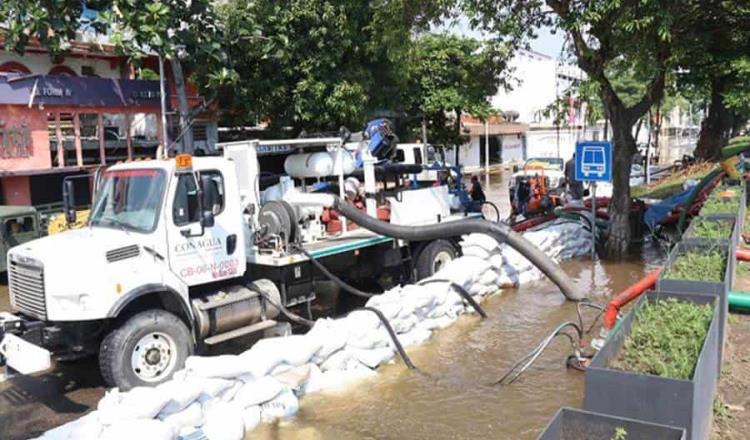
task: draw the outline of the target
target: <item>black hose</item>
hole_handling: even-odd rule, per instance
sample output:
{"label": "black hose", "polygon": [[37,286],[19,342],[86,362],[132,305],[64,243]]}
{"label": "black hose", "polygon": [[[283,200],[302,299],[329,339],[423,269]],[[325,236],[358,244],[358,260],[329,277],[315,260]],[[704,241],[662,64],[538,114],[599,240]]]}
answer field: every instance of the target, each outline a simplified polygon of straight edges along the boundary
{"label": "black hose", "polygon": [[417,285],[423,285],[435,283],[449,283],[450,287],[454,289],[462,298],[468,302],[471,306],[483,319],[487,318],[487,314],[464,287],[450,280],[446,279],[436,279],[428,278],[418,282]]}
{"label": "black hose", "polygon": [[408,368],[415,371],[416,367],[408,356],[405,350],[401,344],[395,332],[387,319],[380,310],[372,307],[363,307],[356,310],[362,310],[369,311],[375,314],[379,319],[386,329],[396,349]]}
{"label": "black hose", "polygon": [[321,263],[316,259],[300,245],[293,245],[292,247],[306,256],[310,261],[314,265],[328,278],[344,290],[356,296],[364,298],[370,298],[376,295],[376,294],[365,292],[354,287],[344,281],[329,270]]}
{"label": "black hose", "polygon": [[275,301],[268,295],[264,292],[258,289],[252,289],[261,295],[264,299],[274,307],[278,309],[281,313],[291,321],[309,327],[313,327],[314,322],[291,312],[285,307]]}
{"label": "black hose", "polygon": [[574,301],[581,301],[587,296],[565,273],[556,263],[535,246],[520,235],[505,225],[478,219],[468,219],[421,226],[411,226],[397,225],[380,221],[370,216],[335,196],[333,207],[343,216],[363,227],[376,233],[390,237],[411,241],[424,241],[447,237],[454,237],[472,233],[483,233],[492,236],[499,242],[505,242],[534,264],[558,286],[567,299]]}

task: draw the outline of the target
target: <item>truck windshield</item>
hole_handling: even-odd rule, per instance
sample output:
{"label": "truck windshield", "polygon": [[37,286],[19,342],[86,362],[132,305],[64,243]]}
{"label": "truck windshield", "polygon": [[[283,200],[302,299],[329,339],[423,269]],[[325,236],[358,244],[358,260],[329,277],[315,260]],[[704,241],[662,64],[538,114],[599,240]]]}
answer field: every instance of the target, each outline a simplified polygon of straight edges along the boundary
{"label": "truck windshield", "polygon": [[108,171],[103,176],[89,221],[89,226],[99,226],[120,228],[143,232],[151,232],[156,227],[165,184],[165,174],[163,170],[147,169],[127,170]]}

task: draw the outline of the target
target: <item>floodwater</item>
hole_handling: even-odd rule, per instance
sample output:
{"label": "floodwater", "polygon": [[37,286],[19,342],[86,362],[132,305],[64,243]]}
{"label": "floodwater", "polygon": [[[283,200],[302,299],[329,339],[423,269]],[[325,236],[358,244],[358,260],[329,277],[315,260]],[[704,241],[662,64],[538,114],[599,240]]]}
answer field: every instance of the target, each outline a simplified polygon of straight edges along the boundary
{"label": "floodwater", "polygon": [[[408,353],[420,371],[409,371],[399,359],[395,364],[379,368],[377,375],[336,394],[315,394],[302,398],[299,414],[293,420],[275,425],[265,425],[248,435],[247,439],[442,439],[536,439],[560,406],[581,406],[583,395],[583,373],[565,368],[565,360],[572,350],[566,338],[558,338],[519,380],[508,386],[491,385],[561,322],[576,320],[575,305],[566,301],[553,284],[545,280],[506,290],[481,304],[489,316],[485,321],[473,316],[465,316],[449,328],[435,332],[430,340],[419,346],[410,348]],[[586,259],[561,263],[564,270],[589,292],[593,301],[606,305],[607,299],[636,281],[659,264],[661,257],[658,247],[647,247],[629,260],[612,263]],[[509,214],[506,183],[501,175],[492,175],[487,197],[499,204],[502,219]],[[589,326],[595,311],[584,308],[585,323]]]}
{"label": "floodwater", "polygon": [[[400,360],[379,369],[377,375],[336,394],[321,393],[303,397],[297,417],[276,425],[265,425],[248,435],[246,439],[479,439],[535,439],[560,406],[581,406],[583,393],[583,373],[565,368],[565,359],[571,352],[570,343],[559,337],[528,371],[514,384],[502,387],[493,385],[515,362],[527,353],[559,323],[576,320],[575,305],[566,301],[554,286],[545,280],[506,290],[481,304],[489,315],[485,321],[475,316],[464,316],[449,328],[436,331],[430,340],[407,351],[420,371],[408,371]],[[94,360],[60,367],[52,372],[32,377],[20,377],[0,384],[0,439],[26,438],[83,415],[95,407],[104,390]],[[634,282],[661,262],[659,247],[646,245],[640,253],[627,260],[614,263],[586,260],[562,262],[563,269],[589,292],[593,301],[605,304],[608,298]],[[501,174],[492,176],[486,191],[488,198],[498,204],[503,218],[509,214],[507,185]],[[7,309],[7,289],[0,284],[0,310]],[[591,322],[592,310],[584,309],[587,324]]]}

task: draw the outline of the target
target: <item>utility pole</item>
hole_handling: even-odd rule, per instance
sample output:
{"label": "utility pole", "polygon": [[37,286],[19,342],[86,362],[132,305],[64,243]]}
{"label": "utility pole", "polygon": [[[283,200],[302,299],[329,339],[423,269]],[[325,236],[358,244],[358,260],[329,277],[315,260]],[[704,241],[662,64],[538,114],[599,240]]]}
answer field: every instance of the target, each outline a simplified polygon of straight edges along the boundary
{"label": "utility pole", "polygon": [[168,154],[167,149],[169,145],[168,137],[167,120],[166,114],[167,110],[166,103],[166,94],[164,66],[163,57],[161,53],[158,56],[160,83],[160,97],[161,113],[162,135],[162,146],[163,150],[162,153],[165,158]]}

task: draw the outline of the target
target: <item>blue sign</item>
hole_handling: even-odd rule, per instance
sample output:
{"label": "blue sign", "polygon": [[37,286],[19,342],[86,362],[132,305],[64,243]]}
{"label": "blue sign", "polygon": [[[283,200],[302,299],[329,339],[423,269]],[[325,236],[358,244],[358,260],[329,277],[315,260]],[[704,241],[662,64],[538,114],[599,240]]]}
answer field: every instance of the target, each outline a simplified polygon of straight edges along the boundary
{"label": "blue sign", "polygon": [[612,179],[612,146],[610,142],[604,141],[581,141],[576,143],[575,164],[575,178],[579,181],[610,182]]}

